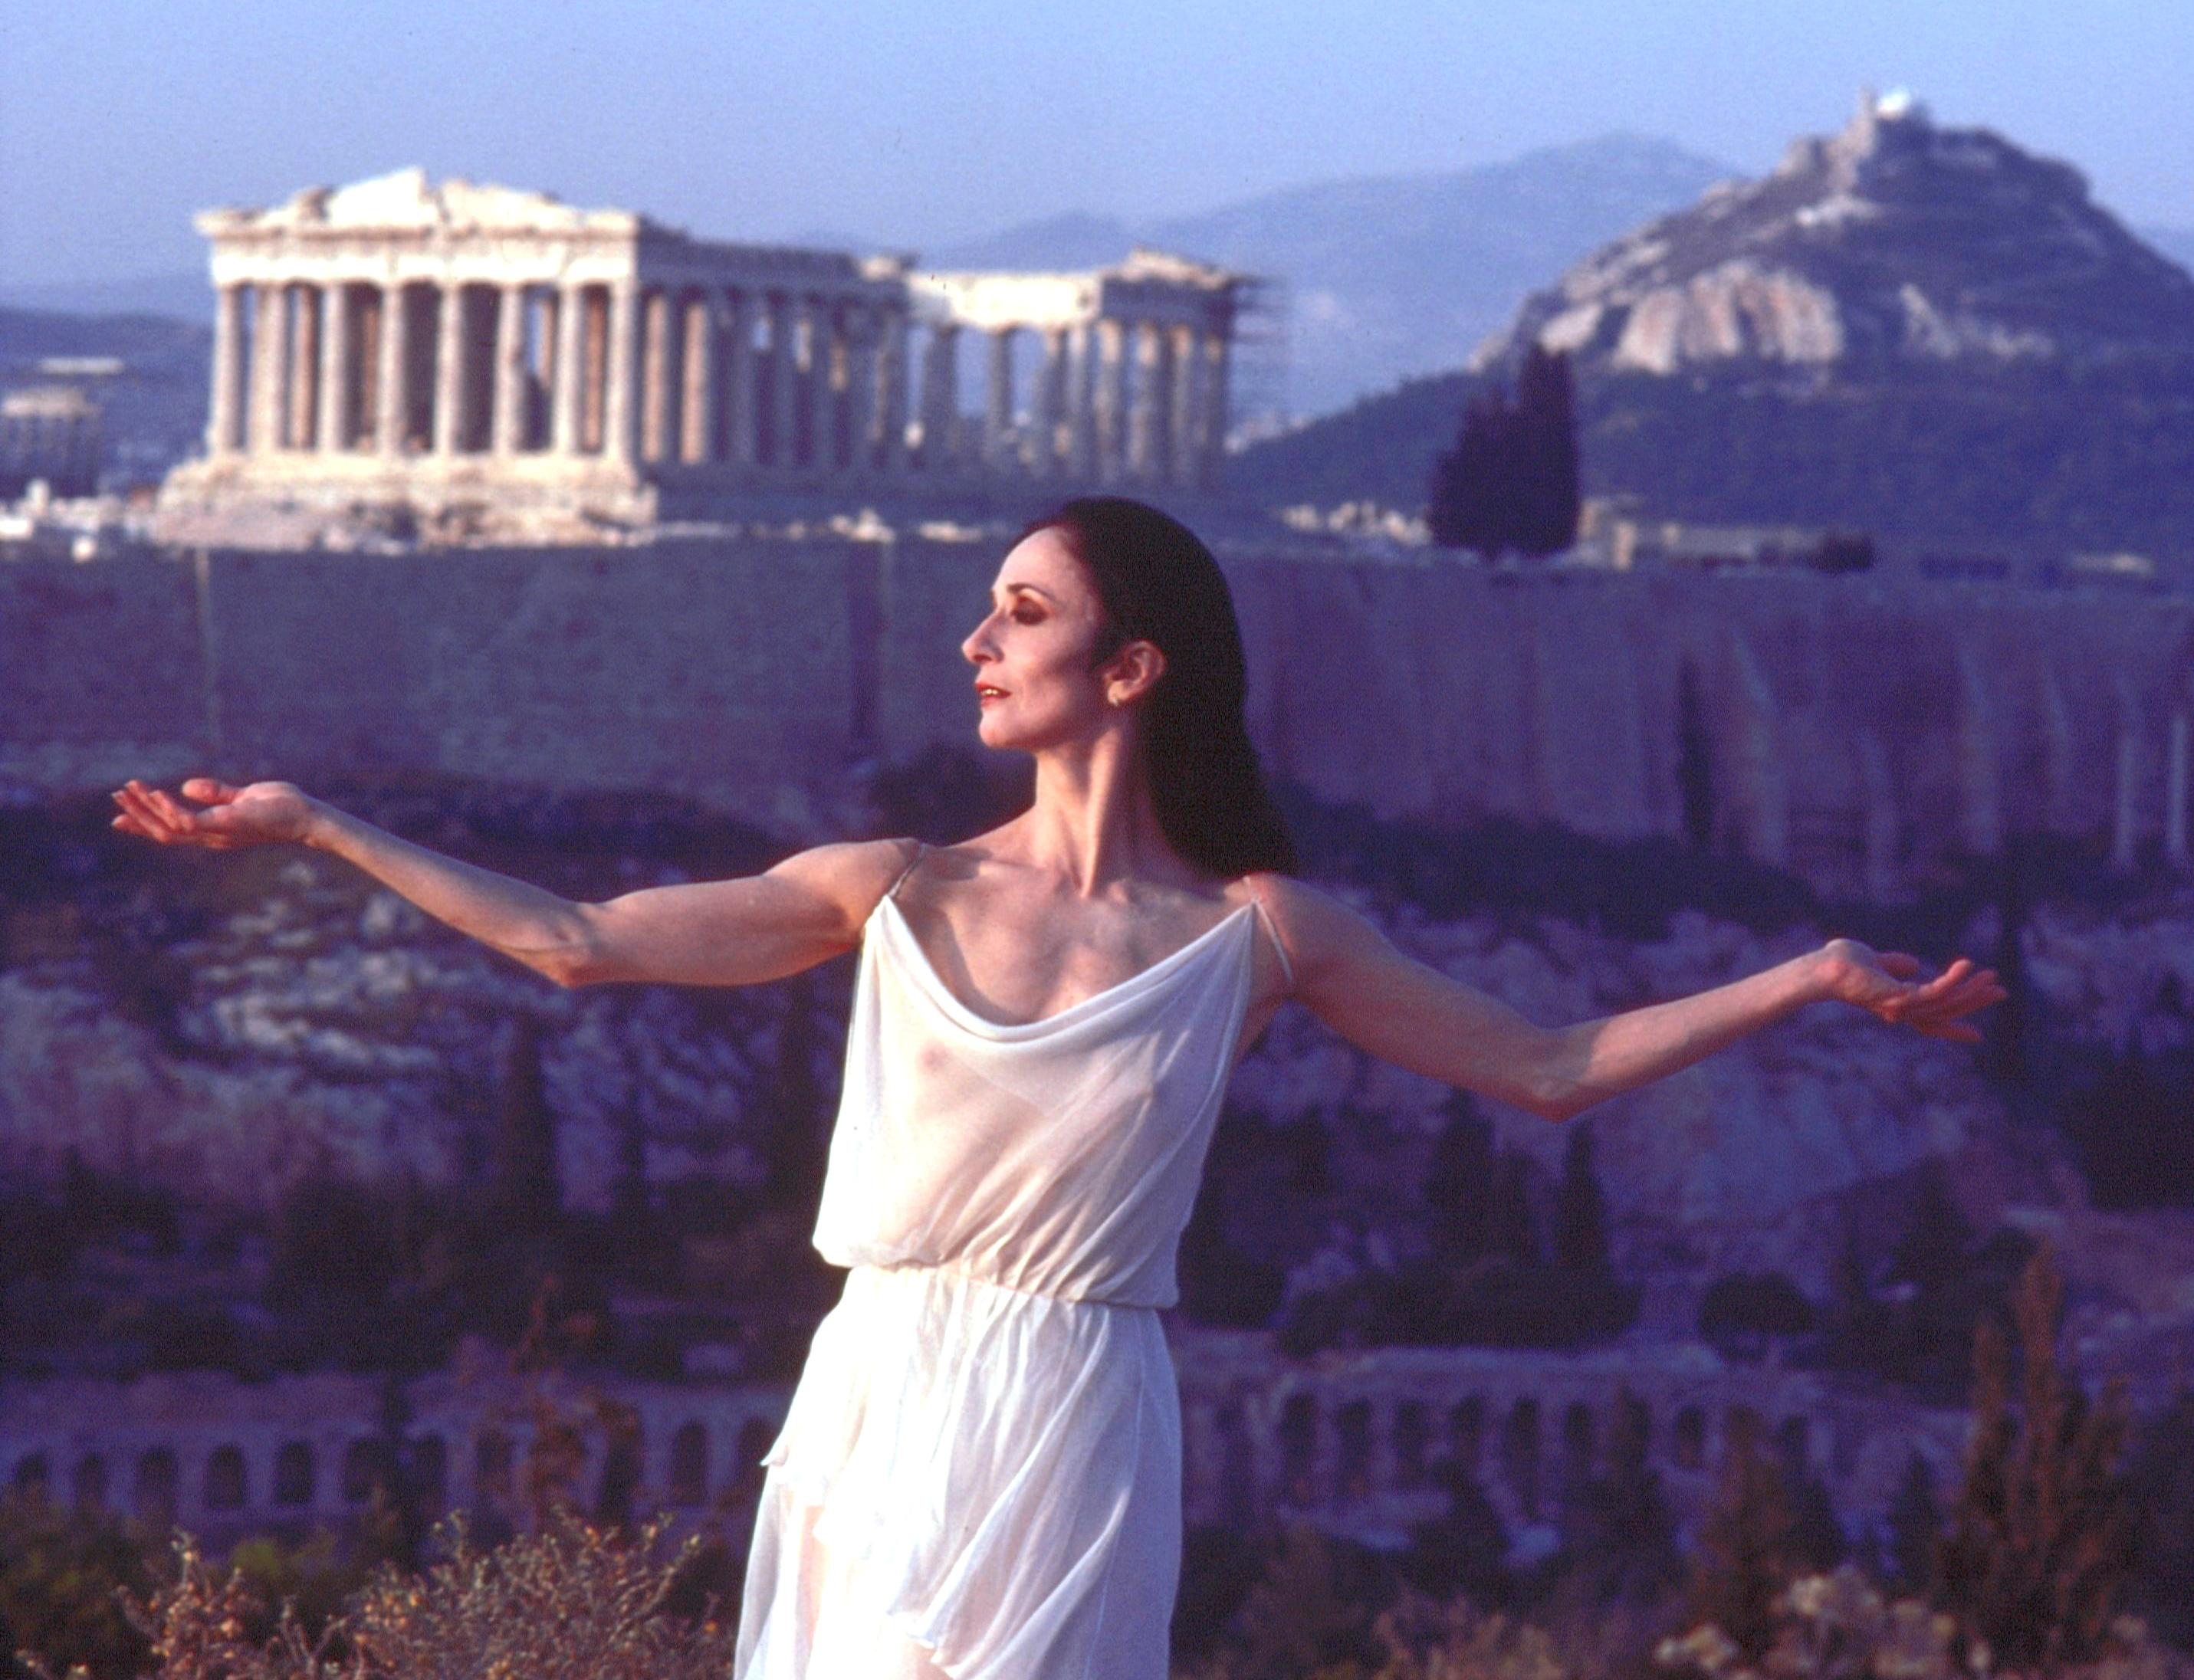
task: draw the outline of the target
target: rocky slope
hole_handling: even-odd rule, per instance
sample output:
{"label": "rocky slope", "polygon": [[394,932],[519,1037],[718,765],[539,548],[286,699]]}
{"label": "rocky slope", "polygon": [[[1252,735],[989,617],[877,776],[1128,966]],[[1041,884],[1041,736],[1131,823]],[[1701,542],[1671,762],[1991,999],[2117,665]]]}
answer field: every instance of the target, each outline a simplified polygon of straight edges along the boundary
{"label": "rocky slope", "polygon": [[[159,858],[146,868],[117,848],[47,847],[51,892],[9,894],[0,929],[0,1189],[55,1183],[72,1161],[205,1207],[265,1212],[307,1178],[477,1184],[491,1172],[516,1084],[538,1090],[566,1206],[606,1211],[633,1182],[734,1195],[796,1179],[809,1195],[832,1112],[851,974],[844,960],[784,985],[719,992],[623,987],[563,992],[451,934],[339,864],[309,857]],[[2067,1253],[2081,1345],[2158,1376],[2194,1343],[2194,1218],[2182,1210],[2097,1213],[2079,1165],[2081,1146],[1966,1049],[1888,1030],[1854,1012],[1818,1007],[1589,1117],[1618,1270],[1645,1287],[1650,1330],[1687,1328],[1705,1283],[1726,1272],[1779,1270],[1824,1301],[1847,1243],[1878,1264],[1905,1231],[1923,1180],[1944,1183],[1976,1232],[2009,1224],[2055,1236]],[[1422,1252],[1427,1177],[1450,1093],[1353,1052],[1301,1010],[1285,1010],[1239,1071],[1209,1175],[1229,1243],[1266,1265],[1318,1276]],[[1749,926],[1694,909],[1623,932],[1515,905],[1434,916],[1392,896],[1335,885],[1420,958],[1549,1023],[1585,1018],[1719,983],[1810,947],[1824,931],[1777,911]],[[2194,898],[2041,903],[2019,940],[2028,1033],[2055,1050],[2172,1066],[2194,1049]],[[583,854],[562,877],[554,849],[461,850],[581,896],[753,867],[727,844],[711,858],[635,832],[549,837]],[[1570,1132],[1485,1102],[1497,1148],[1524,1155],[1542,1222]],[[1987,910],[1944,939],[1995,960],[2000,930]]]}
{"label": "rocky slope", "polygon": [[1587,494],[1624,499],[1646,515],[1717,523],[1785,522],[1854,527],[1911,548],[2194,553],[2194,278],[2094,204],[2078,171],[1983,129],[1937,128],[1916,105],[1869,102],[1840,135],[1801,139],[1769,177],[1714,187],[1688,209],[1646,222],[1528,297],[1507,330],[1482,345],[1466,370],[1412,385],[1248,452],[1234,482],[1270,502],[1422,504],[1431,462],[1451,439],[1464,402],[1486,381],[1508,380],[1531,343],[1570,352],[1577,375],[1581,465]]}
{"label": "rocky slope", "polygon": [[1687,209],[1651,221],[1592,255],[1526,301],[1508,330],[1482,348],[1473,365],[1501,364],[1531,341],[1573,353],[1581,370],[1668,376],[1744,364],[1879,376],[1904,363],[2090,364],[2194,357],[2194,276],[2135,237],[2089,198],[2085,181],[2070,164],[2034,156],[1988,129],[1938,128],[1910,100],[1869,102],[1838,135],[1801,138],[1767,178],[1715,187]]}

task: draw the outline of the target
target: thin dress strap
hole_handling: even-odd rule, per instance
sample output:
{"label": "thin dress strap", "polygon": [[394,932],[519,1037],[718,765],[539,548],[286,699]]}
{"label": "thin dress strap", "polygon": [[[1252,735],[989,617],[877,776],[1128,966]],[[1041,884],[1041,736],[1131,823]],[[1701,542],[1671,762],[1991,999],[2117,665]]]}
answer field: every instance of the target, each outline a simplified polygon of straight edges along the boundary
{"label": "thin dress strap", "polygon": [[887,898],[894,898],[900,887],[919,865],[928,849],[927,843],[916,840],[916,851],[912,857],[883,896]]}
{"label": "thin dress strap", "polygon": [[1291,961],[1253,875],[1244,875],[1243,883],[1250,895],[1256,915],[1263,924],[1278,961],[1287,991],[1291,994],[1295,987],[1295,977]]}

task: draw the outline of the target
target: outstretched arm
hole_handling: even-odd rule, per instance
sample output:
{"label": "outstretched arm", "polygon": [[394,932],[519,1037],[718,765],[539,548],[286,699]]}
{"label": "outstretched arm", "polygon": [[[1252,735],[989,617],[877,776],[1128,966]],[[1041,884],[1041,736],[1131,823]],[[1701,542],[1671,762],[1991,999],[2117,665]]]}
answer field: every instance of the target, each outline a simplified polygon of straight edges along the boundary
{"label": "outstretched arm", "polygon": [[1745,978],[1682,998],[1560,1029],[1541,1029],[1509,1006],[1403,955],[1370,921],[1313,888],[1289,880],[1274,896],[1297,976],[1293,995],[1349,1041],[1399,1066],[1490,1096],[1554,1121],[1564,1120],[1612,1097],[1666,1076],[1810,1003],[1840,1001],[1929,1035],[1971,1041],[1980,1035],[1963,1018],[2006,996],[1993,973],[1961,959],[1923,983],[1917,959],[1840,939]]}
{"label": "outstretched arm", "polygon": [[728,985],[774,979],[813,966],[857,943],[862,921],[907,858],[904,843],[888,840],[823,846],[797,854],[759,875],[729,880],[646,889],[596,903],[580,903],[416,846],[280,783],[260,783],[239,788],[203,777],[182,784],[188,804],[135,780],[117,793],[116,828],[162,843],[225,851],[267,843],[300,843],[350,862],[437,919],[566,986],[617,980]]}

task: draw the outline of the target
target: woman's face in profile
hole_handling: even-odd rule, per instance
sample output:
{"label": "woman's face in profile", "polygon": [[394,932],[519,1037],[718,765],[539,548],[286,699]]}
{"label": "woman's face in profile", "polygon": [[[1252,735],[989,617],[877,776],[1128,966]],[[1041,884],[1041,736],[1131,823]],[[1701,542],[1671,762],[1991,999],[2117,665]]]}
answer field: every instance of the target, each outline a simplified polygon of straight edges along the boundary
{"label": "woman's face in profile", "polygon": [[1025,538],[1007,554],[991,586],[991,611],[962,644],[962,655],[973,664],[980,714],[979,737],[987,748],[1037,750],[1094,735],[1116,716],[1106,700],[1106,683],[1090,662],[1103,622],[1101,605],[1085,571],[1058,530],[1046,528]]}

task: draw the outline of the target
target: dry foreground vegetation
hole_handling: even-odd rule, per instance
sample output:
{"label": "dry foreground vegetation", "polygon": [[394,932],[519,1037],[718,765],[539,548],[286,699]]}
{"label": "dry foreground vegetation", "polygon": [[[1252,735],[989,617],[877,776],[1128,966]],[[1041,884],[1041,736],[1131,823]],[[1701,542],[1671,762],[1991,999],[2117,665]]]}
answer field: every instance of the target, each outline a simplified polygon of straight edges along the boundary
{"label": "dry foreground vegetation", "polygon": [[[1430,1591],[1407,1576],[1376,1586],[1345,1547],[1303,1528],[1271,1537],[1245,1589],[1216,1617],[1193,1550],[1176,1632],[1176,1680],[1734,1680],[1749,1676],[1895,1680],[2045,1674],[2194,1680],[2194,1661],[2122,1609],[2141,1548],[2179,1545],[2133,1495],[2128,1414],[2116,1389],[2090,1401],[2065,1378],[2055,1353],[2063,1287],[2046,1246],[2023,1274],[2015,1302],[2020,1358],[1992,1321],[1976,1337],[1973,1435],[1961,1487],[1948,1511],[1914,1517],[1892,1556],[1822,1568],[1810,1562],[1801,1511],[1769,1457],[1742,1446],[1688,1560],[1674,1557],[1650,1470],[1606,1499],[1559,1573],[1531,1585],[1484,1572],[1464,1591]],[[0,1620],[23,1673],[44,1680],[663,1680],[728,1673],[736,1634],[737,1563],[723,1534],[703,1532],[671,1545],[665,1517],[623,1524],[589,1519],[575,1499],[582,1431],[614,1419],[547,1418],[526,1481],[530,1520],[518,1533],[482,1534],[459,1515],[424,1534],[397,1495],[377,1495],[371,1517],[344,1553],[324,1533],[299,1546],[255,1540],[216,1564],[189,1535],[175,1534],[165,1568],[154,1568],[143,1537],[15,1494],[0,1518]]]}

